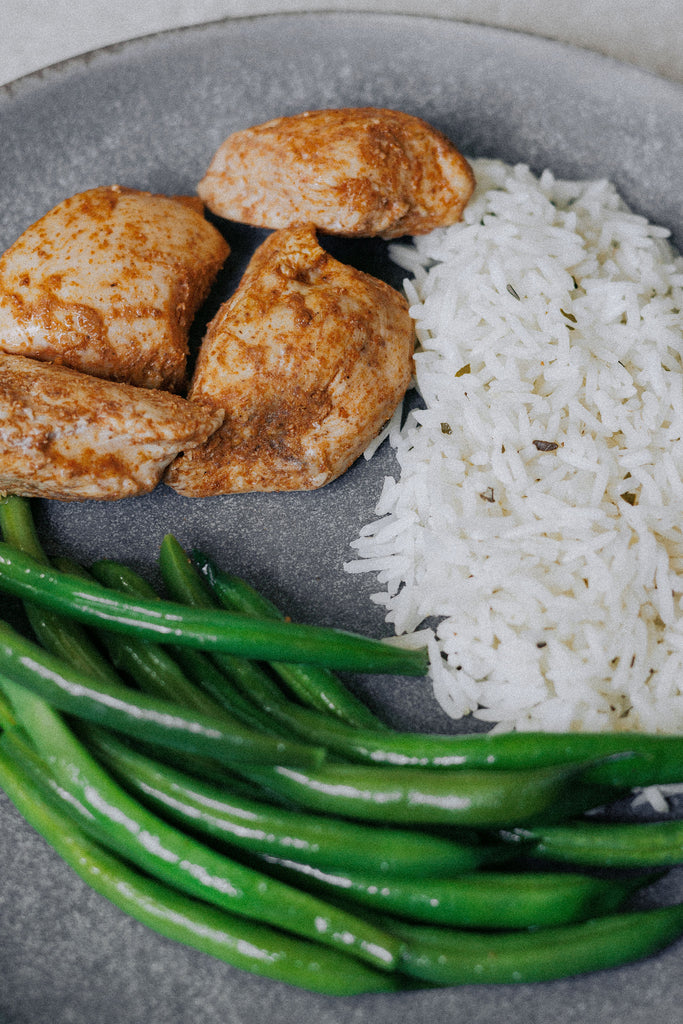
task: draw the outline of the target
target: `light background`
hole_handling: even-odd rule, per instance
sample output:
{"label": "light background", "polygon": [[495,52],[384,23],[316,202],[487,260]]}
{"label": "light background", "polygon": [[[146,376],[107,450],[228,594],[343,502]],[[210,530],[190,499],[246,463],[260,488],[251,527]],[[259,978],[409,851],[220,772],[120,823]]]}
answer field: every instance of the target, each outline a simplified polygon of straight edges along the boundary
{"label": "light background", "polygon": [[225,17],[307,10],[364,11],[421,14],[477,22],[535,34],[584,47],[642,67],[661,76],[683,82],[683,0],[497,0],[117,0],[2,0],[0,7],[0,84],[55,62],[95,48],[159,30]]}

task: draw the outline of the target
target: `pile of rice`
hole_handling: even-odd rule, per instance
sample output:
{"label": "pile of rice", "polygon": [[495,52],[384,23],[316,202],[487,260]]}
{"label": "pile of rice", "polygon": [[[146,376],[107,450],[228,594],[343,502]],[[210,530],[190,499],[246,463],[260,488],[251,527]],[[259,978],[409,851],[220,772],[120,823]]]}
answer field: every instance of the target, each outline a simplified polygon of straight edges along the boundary
{"label": "pile of rice", "polygon": [[425,407],[411,411],[402,427],[399,410],[387,431],[400,467],[399,479],[386,478],[371,522],[353,543],[358,556],[344,566],[351,573],[375,573],[384,590],[374,595],[404,646],[429,644],[434,694],[453,719],[469,713],[504,730],[627,730],[683,732],[683,337],[683,261],[667,242],[667,231],[630,212],[607,181],[565,181],[493,160],[474,160],[478,186],[461,223],[391,249],[392,258],[412,276],[404,283],[417,329],[416,386]]}

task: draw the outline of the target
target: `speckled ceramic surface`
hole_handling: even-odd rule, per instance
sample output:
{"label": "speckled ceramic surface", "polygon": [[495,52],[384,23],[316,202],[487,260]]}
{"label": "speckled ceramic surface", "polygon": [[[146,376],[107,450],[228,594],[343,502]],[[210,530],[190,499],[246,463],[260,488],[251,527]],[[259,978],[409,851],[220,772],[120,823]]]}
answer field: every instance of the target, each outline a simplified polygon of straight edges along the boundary
{"label": "speckled ceramic surface", "polygon": [[[559,44],[488,28],[429,19],[358,14],[310,14],[229,21],[138,40],[59,65],[0,89],[0,249],[10,244],[24,228],[63,197],[92,186],[114,182],[164,192],[193,192],[214,150],[229,132],[280,114],[329,105],[386,105],[421,115],[445,131],[466,154],[526,162],[538,171],[548,166],[559,176],[612,178],[635,210],[672,229],[679,246],[683,240],[683,93],[678,86],[629,67]],[[294,1024],[390,1024],[399,1016],[418,1022],[561,1024],[675,1024],[683,1004],[682,945],[634,967],[552,984],[497,988],[486,986],[337,1001],[257,979],[159,938],[89,891],[24,823],[0,794],[0,1020],[5,1024]],[[154,578],[154,556],[165,532],[174,532],[185,546],[198,546],[260,585],[294,616],[383,634],[382,613],[368,601],[375,581],[342,573],[359,525],[370,517],[384,474],[393,470],[391,452],[383,451],[371,463],[359,462],[335,484],[311,494],[248,495],[202,500],[184,499],[161,487],[151,496],[113,504],[37,505],[38,522],[49,548],[89,559],[104,555],[126,559]],[[396,725],[452,730],[422,682],[360,678],[352,683]],[[260,233],[225,224],[234,255],[205,311],[206,315],[230,292]],[[400,285],[381,245],[334,242],[335,253]],[[681,891],[680,872],[659,885],[663,899]]]}

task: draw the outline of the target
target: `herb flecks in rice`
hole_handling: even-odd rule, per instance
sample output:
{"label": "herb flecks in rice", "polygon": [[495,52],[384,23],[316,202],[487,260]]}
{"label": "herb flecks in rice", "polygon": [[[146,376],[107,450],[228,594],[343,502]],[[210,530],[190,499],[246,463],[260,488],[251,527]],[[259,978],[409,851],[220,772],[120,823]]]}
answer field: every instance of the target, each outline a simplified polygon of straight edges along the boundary
{"label": "herb flecks in rice", "polygon": [[[353,543],[358,557],[346,566],[350,572],[375,572],[383,590],[374,597],[405,644],[429,642],[434,694],[455,719],[470,712],[502,729],[683,731],[683,342],[680,313],[683,303],[683,262],[666,241],[667,232],[627,209],[610,183],[558,181],[547,171],[538,179],[525,167],[478,159],[472,162],[479,184],[461,223],[391,249],[393,257],[411,276],[404,283],[417,331],[416,384],[425,407],[411,410],[403,427],[396,416],[387,431],[400,467],[400,478],[386,478],[373,520]],[[422,624],[433,617],[439,623],[433,631]]]}

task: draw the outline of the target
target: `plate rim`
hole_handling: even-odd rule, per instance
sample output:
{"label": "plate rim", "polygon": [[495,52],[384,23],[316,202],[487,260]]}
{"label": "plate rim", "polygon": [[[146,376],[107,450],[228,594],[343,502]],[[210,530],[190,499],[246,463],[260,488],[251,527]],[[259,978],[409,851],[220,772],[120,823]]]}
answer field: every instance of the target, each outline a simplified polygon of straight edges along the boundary
{"label": "plate rim", "polygon": [[68,71],[79,65],[87,65],[100,58],[119,53],[130,47],[149,44],[159,39],[217,28],[225,29],[232,24],[285,20],[318,21],[322,20],[347,21],[351,19],[404,22],[441,23],[465,31],[482,32],[487,35],[525,39],[527,44],[571,54],[600,66],[612,68],[669,87],[683,96],[683,83],[623,59],[567,41],[508,26],[494,25],[474,19],[455,18],[445,15],[408,12],[376,11],[352,8],[348,10],[329,9],[262,12],[254,14],[226,15],[129,36],[123,39],[91,48],[37,68],[0,85],[0,97],[12,99],[16,90],[37,82],[41,82],[49,75]]}

